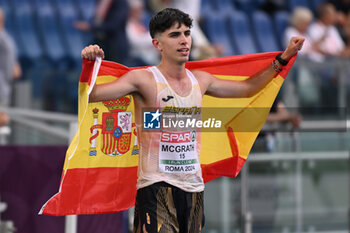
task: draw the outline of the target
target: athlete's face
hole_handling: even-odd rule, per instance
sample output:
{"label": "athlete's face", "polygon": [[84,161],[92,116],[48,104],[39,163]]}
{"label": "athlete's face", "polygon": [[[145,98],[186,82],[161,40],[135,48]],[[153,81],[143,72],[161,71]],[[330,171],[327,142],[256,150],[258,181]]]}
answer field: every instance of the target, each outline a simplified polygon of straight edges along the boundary
{"label": "athlete's face", "polygon": [[191,33],[190,28],[183,24],[179,25],[178,23],[174,23],[173,26],[162,33],[160,33],[153,39],[153,43],[157,49],[161,52],[163,59],[167,59],[179,63],[183,63],[189,60],[189,56],[192,42],[191,37]]}

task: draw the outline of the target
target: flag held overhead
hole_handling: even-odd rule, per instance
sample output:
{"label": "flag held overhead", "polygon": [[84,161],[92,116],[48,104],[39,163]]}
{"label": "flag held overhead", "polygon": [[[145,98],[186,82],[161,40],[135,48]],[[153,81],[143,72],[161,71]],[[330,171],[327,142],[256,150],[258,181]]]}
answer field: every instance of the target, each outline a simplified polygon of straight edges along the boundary
{"label": "flag held overhead", "polygon": [[[132,96],[128,95],[112,101],[89,103],[89,98],[93,85],[111,82],[117,79],[132,69],[140,69],[144,67],[129,68],[116,63],[98,59],[94,61],[84,60],[79,85],[79,91],[78,130],[67,151],[60,184],[59,192],[46,202],[39,214],[55,215],[90,214],[108,213],[126,210],[134,205],[136,193],[137,170],[139,155],[139,151],[135,126],[134,105]],[[221,99],[208,96],[203,97],[203,108],[225,108],[227,117],[223,123],[225,132],[203,132],[201,140],[201,152],[200,157],[203,177],[206,182],[221,176],[234,177],[238,175],[262,126],[282,84],[296,57],[295,55],[277,76],[254,96],[249,98]],[[278,52],[226,57],[186,63],[186,68],[190,70],[201,70],[213,74],[218,78],[241,81],[256,73],[271,64]],[[242,128],[245,124],[249,126],[249,131]],[[260,108],[266,109],[263,111],[256,111]]]}

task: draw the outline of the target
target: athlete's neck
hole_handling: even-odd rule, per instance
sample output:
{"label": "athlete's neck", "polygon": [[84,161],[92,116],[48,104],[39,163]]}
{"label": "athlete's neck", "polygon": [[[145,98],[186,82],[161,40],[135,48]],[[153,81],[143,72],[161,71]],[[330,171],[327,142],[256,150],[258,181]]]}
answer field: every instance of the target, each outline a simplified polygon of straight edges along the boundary
{"label": "athlete's neck", "polygon": [[167,79],[173,79],[180,80],[186,78],[187,76],[186,74],[185,63],[179,64],[171,64],[164,61],[161,61],[161,62],[157,67]]}

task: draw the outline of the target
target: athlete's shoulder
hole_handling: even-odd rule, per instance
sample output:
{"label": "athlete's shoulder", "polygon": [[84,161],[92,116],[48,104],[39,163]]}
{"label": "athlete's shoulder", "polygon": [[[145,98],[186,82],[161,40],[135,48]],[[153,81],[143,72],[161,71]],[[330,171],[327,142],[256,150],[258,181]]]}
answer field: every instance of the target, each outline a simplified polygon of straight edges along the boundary
{"label": "athlete's shoulder", "polygon": [[141,81],[145,79],[149,79],[152,78],[152,73],[149,69],[145,68],[142,68],[138,69],[134,69],[128,72],[127,75],[132,77],[136,80],[141,80]]}
{"label": "athlete's shoulder", "polygon": [[203,96],[205,94],[208,88],[213,81],[214,76],[207,72],[199,70],[191,70],[191,71],[195,78],[196,78],[201,90]]}
{"label": "athlete's shoulder", "polygon": [[208,76],[212,75],[211,74],[205,71],[199,70],[190,70],[193,74],[199,77],[203,77],[204,75],[204,77]]}
{"label": "athlete's shoulder", "polygon": [[148,68],[134,68],[136,69],[132,69],[128,72],[131,73],[134,75],[140,75],[145,74],[150,72]]}
{"label": "athlete's shoulder", "polygon": [[154,84],[153,81],[153,75],[151,71],[149,69],[145,68],[141,68],[139,69],[134,69],[128,72],[128,74],[134,84],[135,85],[139,87],[149,87],[149,86]]}
{"label": "athlete's shoulder", "polygon": [[198,70],[191,70],[192,73],[198,81],[203,81],[210,80],[213,76],[209,73],[204,71]]}

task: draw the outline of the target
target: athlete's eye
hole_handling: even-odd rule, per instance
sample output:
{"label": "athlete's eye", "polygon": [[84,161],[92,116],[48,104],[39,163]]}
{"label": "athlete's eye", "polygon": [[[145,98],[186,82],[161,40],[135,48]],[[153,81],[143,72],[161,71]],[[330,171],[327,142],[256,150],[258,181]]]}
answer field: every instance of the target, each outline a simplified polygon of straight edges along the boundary
{"label": "athlete's eye", "polygon": [[170,37],[174,37],[173,38],[178,36],[181,34],[178,32],[172,32],[174,33],[170,33]]}

